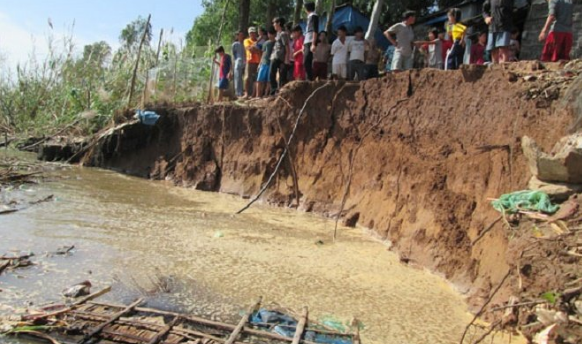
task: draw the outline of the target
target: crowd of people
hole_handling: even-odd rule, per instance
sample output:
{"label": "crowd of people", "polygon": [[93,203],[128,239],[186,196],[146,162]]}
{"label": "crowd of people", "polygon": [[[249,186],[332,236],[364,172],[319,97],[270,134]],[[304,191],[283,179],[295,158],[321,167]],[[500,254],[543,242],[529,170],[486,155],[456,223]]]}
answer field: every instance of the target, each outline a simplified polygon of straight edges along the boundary
{"label": "crowd of people", "polygon": [[[231,48],[232,55],[227,54],[222,45],[214,51],[220,56],[215,62],[219,67],[219,80],[220,100],[229,86],[229,80],[233,80],[236,97],[255,98],[276,94],[281,87],[291,80],[324,80],[328,78],[359,81],[379,77],[381,60],[384,59],[386,71],[400,71],[413,69],[415,52],[424,55],[424,67],[451,70],[458,69],[465,61],[466,54],[470,64],[506,63],[518,60],[520,50],[519,33],[513,22],[513,0],[485,0],[483,7],[483,17],[488,30],[477,33],[467,49],[467,26],[462,23],[462,11],[457,8],[450,9],[447,14],[448,20],[443,30],[432,28],[428,31],[426,40],[415,40],[414,26],[417,15],[412,11],[403,12],[402,21],[391,26],[383,35],[392,43],[383,54],[374,38],[366,39],[363,27],[356,27],[353,31],[353,36],[348,36],[348,30],[344,25],[337,28],[336,37],[330,45],[329,34],[324,31],[318,32],[319,19],[313,2],[306,2],[304,6],[307,16],[305,30],[299,25],[294,26],[280,17],[273,19],[272,27],[268,29],[249,27],[247,38],[245,32],[239,31]],[[546,22],[539,35],[539,40],[545,42],[541,57],[542,61],[568,60],[572,46],[573,5],[571,0],[548,0],[549,12]]]}

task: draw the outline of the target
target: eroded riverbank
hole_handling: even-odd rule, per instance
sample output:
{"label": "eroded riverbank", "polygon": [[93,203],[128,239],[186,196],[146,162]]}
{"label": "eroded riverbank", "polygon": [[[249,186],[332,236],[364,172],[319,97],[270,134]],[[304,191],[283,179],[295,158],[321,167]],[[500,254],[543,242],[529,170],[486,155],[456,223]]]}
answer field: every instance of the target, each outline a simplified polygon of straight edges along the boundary
{"label": "eroded riverbank", "polygon": [[[25,307],[60,300],[58,295],[63,287],[87,279],[93,282],[96,289],[112,283],[114,291],[105,299],[125,302],[144,294],[148,297],[149,305],[192,313],[226,321],[234,321],[252,298],[263,295],[267,301],[298,309],[307,303],[313,316],[322,319],[331,316],[345,323],[355,316],[365,325],[362,335],[365,343],[456,343],[470,317],[462,298],[452,290],[444,280],[427,272],[401,264],[395,254],[357,229],[341,228],[338,242],[332,243],[333,222],[313,215],[259,206],[243,216],[231,216],[244,202],[236,197],[198,192],[94,169],[70,168],[56,172],[62,179],[30,187],[27,191],[37,196],[53,194],[55,201],[26,209],[2,218],[0,233],[0,251],[5,252],[13,249],[34,251],[36,265],[0,276],[0,312],[6,314]],[[72,244],[76,246],[71,256],[45,255],[60,246]]]}

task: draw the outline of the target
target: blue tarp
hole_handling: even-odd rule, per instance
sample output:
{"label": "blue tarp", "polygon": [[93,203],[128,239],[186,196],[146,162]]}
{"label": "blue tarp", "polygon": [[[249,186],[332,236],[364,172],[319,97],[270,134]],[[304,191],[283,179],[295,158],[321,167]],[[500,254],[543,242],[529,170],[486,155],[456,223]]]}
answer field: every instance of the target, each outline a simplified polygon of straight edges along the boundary
{"label": "blue tarp", "polygon": [[[355,28],[359,26],[363,28],[366,33],[370,23],[370,19],[354,7],[350,5],[337,6],[333,21],[332,34],[328,34],[331,38],[335,39],[335,35],[339,27],[343,25],[348,29],[348,34],[353,35]],[[383,32],[379,26],[374,36],[379,47],[384,50],[390,45],[389,41],[384,37]],[[320,15],[319,31],[324,31],[327,23],[327,14]],[[300,25],[305,29],[305,24],[303,21]]]}
{"label": "blue tarp", "polygon": [[[252,315],[250,321],[253,324],[264,327],[272,327],[272,332],[288,338],[293,338],[295,333],[295,329],[299,323],[296,320],[288,315],[275,311],[261,309]],[[349,336],[322,334],[307,330],[305,331],[303,339],[311,342],[325,344],[353,344],[353,342]]]}

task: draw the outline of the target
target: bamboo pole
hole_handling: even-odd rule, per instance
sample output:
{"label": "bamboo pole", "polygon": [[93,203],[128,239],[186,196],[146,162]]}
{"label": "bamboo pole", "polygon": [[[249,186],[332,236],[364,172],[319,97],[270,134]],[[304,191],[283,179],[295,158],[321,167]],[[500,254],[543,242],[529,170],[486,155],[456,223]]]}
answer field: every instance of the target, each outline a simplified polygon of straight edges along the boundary
{"label": "bamboo pole", "polygon": [[139,47],[136,62],[134,68],[131,84],[128,102],[128,109],[129,107],[130,109],[133,98],[135,89],[135,85],[139,63],[143,46],[149,30],[149,27],[151,19],[151,14],[149,14],[148,17]]}
{"label": "bamboo pole", "polygon": [[303,309],[303,311],[302,315],[295,332],[292,344],[299,344],[303,335],[307,320],[308,316],[308,309],[306,305]]}
{"label": "bamboo pole", "polygon": [[[210,103],[213,97],[212,96],[213,83],[214,79],[215,67],[214,58],[216,55],[214,52],[214,47],[211,41],[211,48],[213,51],[213,57],[211,66],[211,70],[209,86],[208,93],[207,103]],[[219,43],[221,39],[222,33],[224,26],[226,14],[229,5],[231,1],[232,0],[227,0],[224,7],[222,15],[221,22],[218,33],[217,41],[215,42]]]}
{"label": "bamboo pole", "polygon": [[[150,69],[157,66],[159,62],[159,58],[162,41],[164,31],[163,27],[160,31],[160,35],[157,48],[156,57],[155,61],[153,65],[150,65]],[[144,108],[147,97],[148,86],[149,80],[149,69],[147,73],[146,72],[146,77],[143,94],[142,95],[142,103],[141,107]]]}
{"label": "bamboo pole", "polygon": [[241,319],[238,324],[229,337],[225,344],[234,344],[237,338],[243,330],[246,323],[247,323],[254,312],[260,305],[262,301],[262,297],[258,297],[260,298],[251,306],[247,312]]}

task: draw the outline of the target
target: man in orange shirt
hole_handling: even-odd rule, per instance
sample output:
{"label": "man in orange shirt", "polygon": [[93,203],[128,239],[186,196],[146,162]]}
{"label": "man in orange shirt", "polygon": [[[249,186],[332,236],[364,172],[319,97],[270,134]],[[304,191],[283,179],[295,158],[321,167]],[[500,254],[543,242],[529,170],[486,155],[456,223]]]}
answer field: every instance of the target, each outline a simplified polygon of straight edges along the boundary
{"label": "man in orange shirt", "polygon": [[251,97],[254,93],[254,84],[257,79],[258,69],[261,59],[262,51],[257,45],[258,41],[257,38],[257,27],[250,27],[248,31],[250,36],[244,42],[244,47],[246,51],[247,57],[247,65],[245,77],[245,88],[247,97]]}

